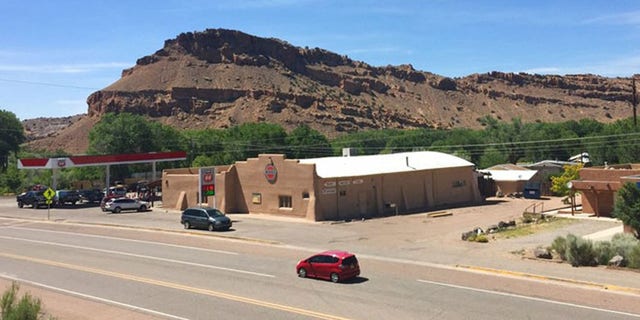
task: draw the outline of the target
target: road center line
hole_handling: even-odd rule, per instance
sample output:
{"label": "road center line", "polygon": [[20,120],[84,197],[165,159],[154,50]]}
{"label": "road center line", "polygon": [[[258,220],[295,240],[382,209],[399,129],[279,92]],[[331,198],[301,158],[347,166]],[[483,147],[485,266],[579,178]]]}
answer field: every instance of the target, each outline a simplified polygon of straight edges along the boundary
{"label": "road center line", "polygon": [[636,314],[619,311],[605,309],[570,303],[558,301],[515,294],[497,291],[476,288],[457,285],[445,283],[426,280],[418,279],[418,282],[459,289],[477,292],[510,297],[546,303],[566,306],[602,312],[634,317],[636,318],[640,318],[640,314]]}
{"label": "road center line", "polygon": [[4,257],[17,260],[21,260],[46,265],[96,274],[128,280],[153,285],[205,295],[233,301],[267,308],[321,319],[338,320],[349,320],[346,318],[294,307],[250,298],[201,288],[192,287],[175,283],[157,280],[99,269],[70,264],[49,260],[0,252],[0,257]]}
{"label": "road center line", "polygon": [[211,269],[221,270],[226,271],[251,275],[264,277],[275,278],[275,276],[273,275],[243,270],[222,267],[179,260],[136,254],[111,250],[93,248],[89,247],[66,244],[46,241],[36,240],[14,237],[4,236],[0,236],[0,239],[28,242],[41,244],[55,246],[84,250],[132,257],[153,260],[186,265]]}

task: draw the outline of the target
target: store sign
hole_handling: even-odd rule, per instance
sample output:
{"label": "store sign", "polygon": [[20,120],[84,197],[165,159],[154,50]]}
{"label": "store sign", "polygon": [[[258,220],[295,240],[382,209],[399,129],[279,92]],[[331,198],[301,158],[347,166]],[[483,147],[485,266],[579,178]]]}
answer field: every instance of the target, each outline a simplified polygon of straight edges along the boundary
{"label": "store sign", "polygon": [[59,158],[61,159],[57,159],[57,167],[62,168],[66,167],[66,159],[64,158]]}
{"label": "store sign", "polygon": [[325,195],[332,194],[336,194],[336,188],[322,188],[321,190],[321,194]]}
{"label": "store sign", "polygon": [[200,178],[199,182],[200,186],[201,194],[203,197],[208,196],[215,196],[215,167],[205,167],[199,169],[199,174]]}
{"label": "store sign", "polygon": [[264,173],[264,175],[267,181],[272,184],[276,182],[277,180],[277,176],[278,172],[277,169],[274,164],[270,163],[265,166]]}

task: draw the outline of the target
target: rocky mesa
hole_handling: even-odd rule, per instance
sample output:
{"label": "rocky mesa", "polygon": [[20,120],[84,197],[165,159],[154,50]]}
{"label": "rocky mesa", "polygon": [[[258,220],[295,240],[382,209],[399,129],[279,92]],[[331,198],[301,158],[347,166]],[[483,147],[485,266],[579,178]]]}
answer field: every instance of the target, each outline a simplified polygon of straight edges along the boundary
{"label": "rocky mesa", "polygon": [[257,37],[239,31],[220,29],[209,29],[202,32],[188,32],[166,41],[161,49],[150,55],[140,58],[132,68],[123,70],[121,78],[109,86],[88,96],[88,113],[65,128],[43,138],[34,139],[29,143],[34,149],[63,150],[70,153],[83,153],[88,145],[88,132],[103,114],[110,112],[131,112],[179,128],[226,128],[246,122],[266,122],[277,123],[290,130],[301,124],[306,124],[330,137],[353,131],[387,128],[481,128],[480,119],[487,115],[506,122],[518,117],[524,122],[557,122],[587,118],[608,122],[632,116],[631,100],[632,90],[629,78],[608,78],[595,75],[546,75],[494,72],[452,78],[414,69],[411,65],[389,66],[372,66],[320,48],[300,48],[278,39]]}

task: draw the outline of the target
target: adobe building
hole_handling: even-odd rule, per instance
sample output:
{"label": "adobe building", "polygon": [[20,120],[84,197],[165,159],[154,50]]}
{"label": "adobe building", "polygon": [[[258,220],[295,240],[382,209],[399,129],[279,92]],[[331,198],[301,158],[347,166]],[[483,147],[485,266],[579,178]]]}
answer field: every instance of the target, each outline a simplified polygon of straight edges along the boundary
{"label": "adobe building", "polygon": [[613,211],[616,191],[620,189],[624,183],[629,182],[636,183],[640,182],[640,164],[626,164],[622,165],[609,165],[602,167],[594,167],[582,168],[579,172],[580,179],[571,181],[573,191],[582,193],[582,212],[593,214],[599,217],[610,217]]}
{"label": "adobe building", "polygon": [[[394,214],[424,211],[436,208],[482,203],[483,199],[478,188],[478,179],[482,179],[475,170],[474,164],[463,159],[443,153],[426,151],[378,155],[317,158],[313,159],[286,159],[282,154],[264,154],[227,166],[216,166],[215,183],[215,196],[207,197],[207,202],[228,213],[251,213],[270,214],[303,218],[315,221],[360,219],[384,216]],[[198,204],[198,168],[164,170],[163,175],[163,206],[181,209]]]}
{"label": "adobe building", "polygon": [[490,168],[479,170],[479,172],[485,174],[494,182],[495,188],[493,194],[506,196],[507,195],[519,195],[525,193],[525,188],[529,182],[534,180],[534,177],[539,177],[537,170],[530,170],[520,166],[512,164],[503,164],[490,167]]}
{"label": "adobe building", "polygon": [[534,163],[530,163],[520,164],[523,168],[531,170],[536,170],[537,174],[532,177],[530,181],[534,183],[539,183],[540,187],[540,194],[543,196],[549,196],[553,195],[551,188],[552,184],[551,177],[556,176],[560,176],[564,171],[564,167],[567,166],[576,165],[577,162],[553,160],[545,160],[538,162]]}

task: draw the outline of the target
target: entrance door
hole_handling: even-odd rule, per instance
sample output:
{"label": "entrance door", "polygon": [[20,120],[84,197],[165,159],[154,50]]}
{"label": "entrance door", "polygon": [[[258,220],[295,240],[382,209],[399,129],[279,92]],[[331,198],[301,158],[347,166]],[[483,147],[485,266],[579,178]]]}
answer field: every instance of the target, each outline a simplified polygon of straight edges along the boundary
{"label": "entrance door", "polygon": [[359,213],[364,216],[368,213],[368,204],[369,206],[367,194],[365,191],[360,191],[358,194],[358,203]]}

